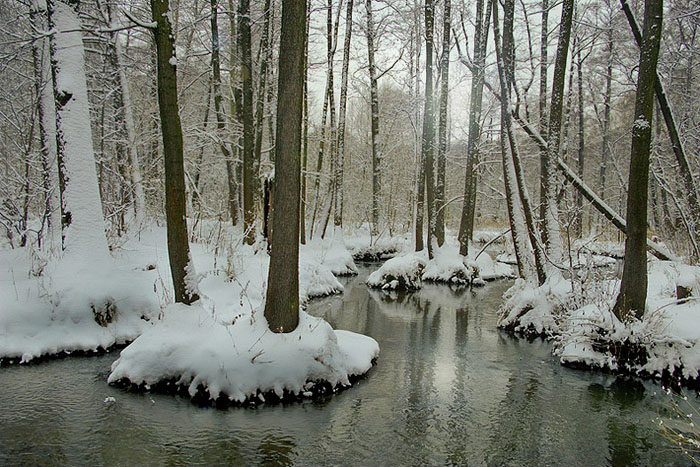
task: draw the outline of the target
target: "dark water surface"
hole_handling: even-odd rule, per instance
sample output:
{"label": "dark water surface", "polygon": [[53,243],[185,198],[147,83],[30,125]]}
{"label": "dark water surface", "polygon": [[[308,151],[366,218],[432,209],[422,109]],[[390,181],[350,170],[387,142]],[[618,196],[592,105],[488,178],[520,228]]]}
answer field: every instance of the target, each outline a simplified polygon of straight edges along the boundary
{"label": "dark water surface", "polygon": [[352,389],[322,400],[278,406],[221,409],[196,407],[186,398],[152,394],[130,394],[105,383],[114,354],[49,361],[35,365],[0,368],[0,465],[37,464],[99,465],[234,465],[269,464],[334,465],[688,465],[688,459],[671,450],[652,421],[670,402],[656,384],[563,368],[550,354],[551,344],[512,338],[496,330],[497,310],[510,281],[495,282],[473,292],[454,292],[446,286],[427,286],[417,294],[391,297],[369,290],[363,285],[370,268],[361,268],[360,276],[346,280],[345,295],[313,301],[309,312],[326,318],[334,327],[369,334],[381,344],[381,354],[377,366]]}

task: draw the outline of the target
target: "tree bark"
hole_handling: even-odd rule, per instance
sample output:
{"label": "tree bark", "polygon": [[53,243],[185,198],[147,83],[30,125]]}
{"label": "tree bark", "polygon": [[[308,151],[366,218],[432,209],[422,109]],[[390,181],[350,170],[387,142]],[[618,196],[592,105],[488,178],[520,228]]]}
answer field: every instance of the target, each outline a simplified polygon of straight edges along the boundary
{"label": "tree bark", "polygon": [[649,159],[652,130],[651,126],[653,113],[654,85],[658,80],[656,71],[662,30],[663,0],[646,0],[645,5],[643,38],[641,42],[641,49],[635,108],[635,119],[632,131],[632,141],[627,203],[627,236],[625,248],[624,268],[619,293],[612,312],[623,322],[633,316],[641,318],[645,310],[647,291],[647,262],[646,248]]}
{"label": "tree bark", "polygon": [[165,202],[169,260],[176,302],[189,304],[199,299],[187,279],[194,275],[194,266],[191,261],[187,234],[183,142],[178,106],[178,102],[175,47],[169,16],[170,10],[168,0],[151,0],[152,18],[157,25],[154,32],[157,56],[157,78],[158,98],[164,151],[165,173]]}
{"label": "tree bark", "polygon": [[478,0],[476,6],[476,12],[474,46],[474,64],[475,70],[473,74],[470,98],[469,126],[467,148],[467,164],[465,180],[464,199],[461,216],[459,233],[460,255],[467,256],[469,249],[469,243],[473,233],[474,201],[471,194],[476,192],[475,187],[476,183],[474,169],[479,153],[484,80],[485,76],[485,61],[491,8],[493,0],[489,0],[484,18],[484,0]]}
{"label": "tree bark", "polygon": [[544,163],[544,171],[540,176],[544,177],[543,186],[543,198],[541,202],[545,203],[545,214],[542,220],[542,237],[547,255],[557,262],[561,257],[561,242],[559,230],[558,208],[556,202],[556,160],[559,154],[561,135],[563,101],[567,59],[573,15],[573,0],[564,0],[562,4],[562,12],[553,79],[551,101],[549,108],[549,122],[547,138],[548,144],[548,150]]}
{"label": "tree bark", "polygon": [[255,171],[254,152],[255,129],[253,123],[253,85],[251,47],[250,4],[250,0],[239,0],[238,11],[238,42],[240,58],[241,83],[242,93],[243,153],[242,161],[243,181],[243,214],[244,242],[250,245],[255,242],[255,210],[257,195],[257,179],[258,175]]}
{"label": "tree bark", "polygon": [[342,227],[343,214],[344,182],[345,135],[348,79],[352,28],[353,0],[348,0],[346,13],[345,28],[345,33],[342,68],[338,124],[337,153],[336,171],[335,175],[336,195],[335,201],[334,224],[337,227]]}
{"label": "tree bark", "polygon": [[442,53],[440,58],[441,86],[439,108],[438,137],[437,168],[435,206],[435,234],[438,246],[442,246],[445,240],[445,205],[444,207],[446,189],[445,180],[446,156],[448,143],[447,138],[447,113],[449,89],[449,69],[451,4],[450,0],[444,0]]}
{"label": "tree bark", "polygon": [[426,66],[425,100],[423,120],[422,143],[422,158],[424,166],[424,172],[426,192],[426,201],[425,206],[428,229],[427,239],[429,258],[433,259],[433,241],[435,230],[435,220],[434,215],[435,199],[434,160],[433,156],[434,144],[434,121],[433,98],[433,78],[432,74],[433,56],[434,5],[432,0],[425,0],[425,7]]}
{"label": "tree bark", "polygon": [[372,0],[366,0],[367,22],[367,37],[370,85],[371,115],[371,135],[372,157],[372,226],[373,234],[377,234],[379,230],[379,210],[381,186],[381,156],[379,150],[379,108],[377,82],[377,75],[375,61],[374,36],[375,32],[372,13]]}
{"label": "tree bark", "polygon": [[[58,251],[61,247],[61,209],[58,182],[58,175],[56,139],[56,114],[51,69],[49,38],[42,38],[32,42],[35,91],[38,98],[38,113],[43,187],[44,197],[44,214],[47,224],[45,239],[48,239],[49,250]],[[30,11],[30,20],[34,28],[38,31],[48,30],[46,0],[33,0]]]}
{"label": "tree bark", "polygon": [[301,127],[303,100],[304,48],[306,41],[306,0],[283,0],[279,68],[285,72],[279,74],[276,134],[275,177],[273,197],[273,227],[271,235],[272,246],[264,315],[272,332],[290,332],[297,328],[299,317],[299,220]]}
{"label": "tree bark", "polygon": [[218,29],[218,0],[210,0],[211,10],[212,56],[211,60],[212,70],[212,86],[214,107],[217,123],[217,138],[222,155],[225,161],[227,175],[228,197],[228,206],[232,224],[235,226],[237,222],[238,203],[237,202],[238,196],[236,191],[235,176],[235,168],[232,159],[232,154],[223,138],[223,134],[225,129],[225,117],[223,111],[221,84],[220,53],[220,45]]}
{"label": "tree bark", "polygon": [[[698,192],[683,144],[680,138],[671,107],[665,92],[664,87],[657,72],[654,70],[654,89],[659,106],[663,115],[675,157],[678,164],[683,181],[686,194],[686,198],[693,217],[693,221],[697,224],[700,220],[700,200],[698,200]],[[622,8],[627,18],[638,46],[643,48],[643,40],[637,24],[629,5],[626,0],[621,0]],[[689,234],[695,236],[696,231],[690,231]]]}

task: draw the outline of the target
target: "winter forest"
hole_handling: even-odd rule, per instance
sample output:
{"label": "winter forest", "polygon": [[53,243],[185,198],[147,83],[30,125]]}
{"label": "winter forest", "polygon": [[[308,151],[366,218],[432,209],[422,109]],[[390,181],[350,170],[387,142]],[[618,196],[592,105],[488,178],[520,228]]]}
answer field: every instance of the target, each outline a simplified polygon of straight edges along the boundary
{"label": "winter forest", "polygon": [[700,463],[700,430],[692,422],[700,413],[700,98],[700,2],[692,0],[43,0],[0,1],[0,421],[0,464],[147,464],[468,465],[681,465]]}

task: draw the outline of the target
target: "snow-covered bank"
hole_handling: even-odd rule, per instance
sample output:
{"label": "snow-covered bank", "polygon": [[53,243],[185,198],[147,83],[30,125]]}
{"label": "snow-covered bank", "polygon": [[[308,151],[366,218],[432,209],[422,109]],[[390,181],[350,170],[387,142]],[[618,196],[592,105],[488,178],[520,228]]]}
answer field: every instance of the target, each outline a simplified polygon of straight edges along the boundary
{"label": "snow-covered bank", "polygon": [[647,307],[642,319],[626,323],[620,322],[611,311],[619,288],[618,279],[589,279],[588,284],[559,277],[550,280],[538,288],[520,280],[507,292],[498,327],[523,334],[541,335],[555,340],[554,351],[565,365],[594,368],[654,377],[676,377],[689,382],[700,383],[700,268],[674,262],[650,260],[648,270],[649,277]]}
{"label": "snow-covered bank", "polygon": [[87,260],[47,264],[24,249],[0,250],[0,263],[8,265],[7,269],[0,269],[0,358],[3,362],[28,362],[43,356],[74,352],[96,352],[133,340],[148,327],[148,320],[154,319],[160,310],[158,294],[153,292],[159,277],[157,271],[109,260],[94,262]]}
{"label": "snow-covered bank", "polygon": [[[132,341],[164,316],[172,294],[165,228],[152,226],[127,241],[108,258],[77,258],[48,262],[38,256],[32,248],[0,249],[0,298],[0,359],[4,362],[27,362],[39,357],[82,351],[94,352]],[[221,310],[262,304],[269,259],[263,248],[240,245],[240,236],[224,223],[202,222],[195,225],[191,251],[201,290],[212,309]],[[305,303],[309,298],[342,292],[343,288],[329,268],[318,260],[336,257],[344,260],[351,257],[338,241],[327,244],[326,248],[302,249],[300,256],[300,299]]]}
{"label": "snow-covered bank", "polygon": [[513,268],[509,265],[494,261],[488,253],[471,252],[466,258],[459,254],[458,245],[446,243],[443,247],[436,248],[433,259],[428,260],[426,251],[404,254],[388,260],[376,271],[369,276],[367,283],[370,287],[388,290],[416,290],[420,288],[422,281],[441,283],[459,286],[481,286],[487,281],[503,278],[514,278]]}
{"label": "snow-covered bank", "polygon": [[[173,390],[184,387],[192,398],[205,394],[210,401],[251,402],[265,402],[271,396],[281,399],[289,397],[310,397],[315,394],[315,388],[329,387],[335,389],[349,386],[352,378],[368,372],[379,353],[379,346],[372,338],[347,331],[334,331],[326,321],[300,312],[300,322],[295,332],[278,334],[269,331],[262,308],[247,312],[240,308],[223,313],[214,313],[201,303],[193,306],[173,305],[167,309],[163,319],[122,351],[119,359],[113,364],[109,382],[149,389],[167,390],[169,384]],[[158,388],[159,383],[167,386]]]}

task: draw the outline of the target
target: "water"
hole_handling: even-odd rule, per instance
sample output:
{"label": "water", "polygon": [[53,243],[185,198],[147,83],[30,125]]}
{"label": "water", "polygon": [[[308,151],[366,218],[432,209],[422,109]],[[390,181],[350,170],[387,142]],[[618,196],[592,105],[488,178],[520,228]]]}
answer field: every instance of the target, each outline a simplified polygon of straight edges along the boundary
{"label": "water", "polygon": [[[512,338],[496,330],[497,309],[510,282],[496,282],[474,292],[455,293],[445,286],[427,286],[418,294],[387,297],[362,285],[370,269],[362,268],[360,276],[346,280],[346,295],[313,301],[310,312],[327,318],[334,327],[366,333],[379,341],[382,355],[368,377],[349,390],[322,400],[278,406],[221,409],[197,407],[185,398],[153,394],[131,394],[105,384],[114,354],[56,360],[34,365],[0,369],[0,465],[35,464],[106,465],[248,465],[252,464],[347,465],[688,465],[690,460],[671,450],[652,421],[669,401],[654,384],[564,368],[550,355],[550,343]],[[115,397],[115,402],[104,403],[106,397]]]}

